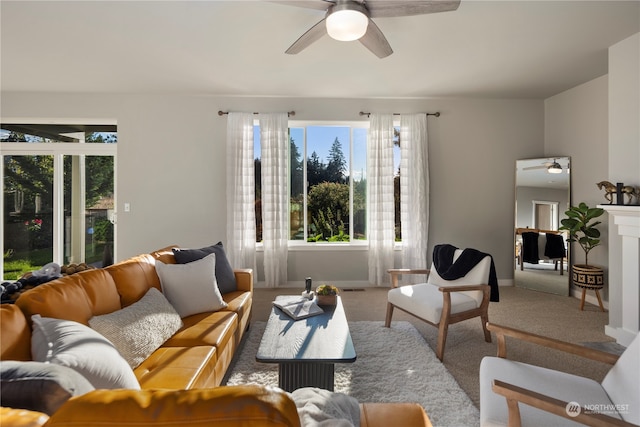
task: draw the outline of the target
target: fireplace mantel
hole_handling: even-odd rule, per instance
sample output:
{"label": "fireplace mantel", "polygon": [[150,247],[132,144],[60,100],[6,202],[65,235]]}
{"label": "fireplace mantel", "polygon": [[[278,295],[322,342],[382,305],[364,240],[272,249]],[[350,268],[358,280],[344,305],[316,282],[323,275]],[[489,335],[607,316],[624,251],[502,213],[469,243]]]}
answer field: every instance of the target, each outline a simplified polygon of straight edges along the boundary
{"label": "fireplace mantel", "polygon": [[609,232],[609,324],[605,326],[605,333],[615,338],[618,343],[627,346],[638,333],[640,329],[640,206],[618,205],[599,205],[608,212],[610,219]]}

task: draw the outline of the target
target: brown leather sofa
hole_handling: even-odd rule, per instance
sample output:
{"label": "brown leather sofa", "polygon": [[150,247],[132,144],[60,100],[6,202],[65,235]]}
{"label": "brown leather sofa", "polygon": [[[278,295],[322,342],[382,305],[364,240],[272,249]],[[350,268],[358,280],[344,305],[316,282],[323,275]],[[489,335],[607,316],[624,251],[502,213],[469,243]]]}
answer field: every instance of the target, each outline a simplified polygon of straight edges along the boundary
{"label": "brown leather sofa", "polygon": [[[155,261],[159,260],[165,263],[176,263],[170,246],[147,254],[140,255],[103,269],[88,270],[43,284],[22,294],[13,305],[2,305],[0,321],[1,335],[0,360],[31,361],[31,316],[38,313],[42,316],[75,321],[87,325],[91,317],[113,312],[130,305],[142,298],[151,287],[161,290],[160,280],[155,270]],[[253,290],[252,270],[236,270],[235,274],[238,290],[222,295],[228,307],[217,312],[197,314],[183,318],[184,326],[133,371],[142,389],[158,388],[179,389],[208,388],[220,385],[240,341],[250,322]]]}
{"label": "brown leather sofa", "polygon": [[[228,307],[217,312],[197,314],[183,318],[184,326],[133,371],[143,390],[95,390],[81,396],[71,398],[49,417],[45,414],[18,409],[0,408],[0,423],[3,427],[46,426],[159,426],[179,425],[200,426],[208,425],[233,426],[300,426],[295,404],[288,394],[279,389],[254,385],[240,386],[220,386],[240,341],[250,322],[253,290],[252,270],[234,270],[238,290],[222,295]],[[31,361],[31,316],[38,313],[42,316],[76,321],[87,325],[90,317],[119,310],[136,302],[152,287],[161,290],[160,280],[155,270],[155,260],[174,264],[173,245],[150,253],[137,256],[103,269],[89,270],[52,281],[23,293],[15,303],[0,305],[0,360]],[[362,403],[361,407],[361,427],[400,425],[407,426],[432,426],[421,406],[410,403]]]}
{"label": "brown leather sofa", "polygon": [[[3,427],[82,427],[94,425],[104,427],[173,427],[177,426],[204,427],[214,426],[229,427],[249,426],[254,427],[300,427],[300,421],[295,404],[288,394],[280,389],[251,384],[253,385],[224,386],[207,389],[179,390],[96,390],[81,396],[72,398],[50,417],[41,413],[0,407],[0,418]],[[414,403],[360,403],[360,427],[388,427],[392,426],[413,427],[433,427],[422,407]]]}

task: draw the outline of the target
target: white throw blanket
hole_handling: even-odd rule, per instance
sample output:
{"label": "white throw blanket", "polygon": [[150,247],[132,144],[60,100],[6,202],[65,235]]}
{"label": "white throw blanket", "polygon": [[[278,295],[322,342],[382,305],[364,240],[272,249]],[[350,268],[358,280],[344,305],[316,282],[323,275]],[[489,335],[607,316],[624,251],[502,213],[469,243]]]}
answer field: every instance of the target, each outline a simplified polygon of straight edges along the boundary
{"label": "white throw blanket", "polygon": [[318,388],[307,387],[295,390],[290,394],[296,405],[302,427],[356,427],[360,425],[360,411],[359,402],[354,398],[342,393],[332,392]]}

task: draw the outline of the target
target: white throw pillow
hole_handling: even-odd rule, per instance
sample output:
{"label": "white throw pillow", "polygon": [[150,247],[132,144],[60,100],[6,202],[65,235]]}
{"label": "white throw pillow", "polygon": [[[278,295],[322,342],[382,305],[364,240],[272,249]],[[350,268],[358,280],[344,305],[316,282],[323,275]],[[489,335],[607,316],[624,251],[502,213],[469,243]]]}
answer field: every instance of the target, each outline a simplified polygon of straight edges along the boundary
{"label": "white throw pillow", "polygon": [[199,313],[217,311],[228,306],[222,297],[217,284],[215,273],[216,256],[215,252],[201,259],[185,264],[166,264],[156,260],[156,270],[160,280],[163,294],[182,318]]}
{"label": "white throw pillow", "polygon": [[72,368],[81,374],[97,389],[114,389],[118,388],[131,389],[140,389],[140,386],[131,368],[110,341],[87,326],[74,321],[43,317],[33,314],[32,353],[33,360],[40,362],[52,363]]}
{"label": "white throw pillow", "polygon": [[92,317],[89,321],[90,327],[98,332],[114,344],[120,353],[132,368],[136,368],[177,331],[182,327],[183,323],[179,315],[158,289],[152,287],[140,300],[129,306],[117,311],[108,314]]}

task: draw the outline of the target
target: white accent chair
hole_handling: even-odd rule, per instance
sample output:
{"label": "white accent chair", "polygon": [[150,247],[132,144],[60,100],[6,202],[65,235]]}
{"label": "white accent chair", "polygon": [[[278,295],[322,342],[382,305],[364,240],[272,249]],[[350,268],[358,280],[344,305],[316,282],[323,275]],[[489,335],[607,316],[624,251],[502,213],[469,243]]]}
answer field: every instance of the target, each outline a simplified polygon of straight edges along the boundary
{"label": "white accent chair", "polygon": [[[438,328],[438,337],[436,353],[439,360],[443,360],[447,334],[449,325],[475,317],[480,317],[486,342],[491,342],[491,336],[485,325],[488,321],[488,309],[490,298],[489,278],[491,266],[491,257],[487,255],[472,269],[465,276],[455,280],[446,280],[441,277],[433,266],[431,270],[425,269],[389,269],[388,272],[391,276],[391,289],[388,293],[388,300],[385,326],[390,327],[394,307],[404,311]],[[406,274],[428,274],[427,283],[399,286],[399,277]],[[458,248],[454,254],[454,262],[464,250]]]}
{"label": "white accent chair", "polygon": [[[480,417],[481,427],[507,426],[511,427],[546,426],[575,426],[579,425],[602,426],[640,426],[640,340],[637,336],[621,356],[502,326],[489,324],[489,330],[496,333],[498,344],[498,357],[484,357],[480,366]],[[506,359],[506,336],[512,337],[613,365],[601,383],[590,379],[558,371]]]}

